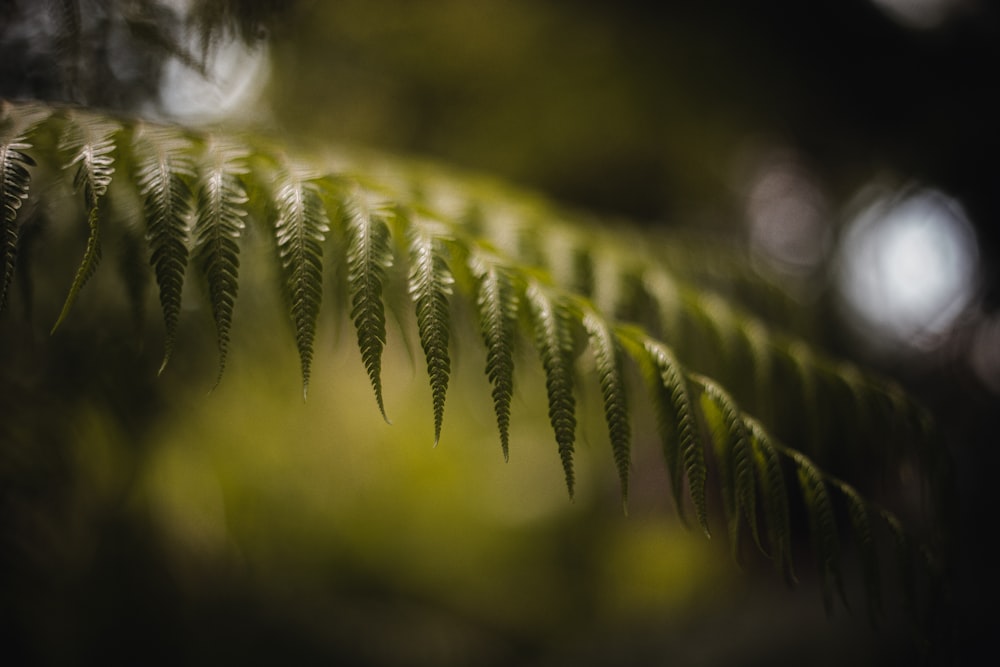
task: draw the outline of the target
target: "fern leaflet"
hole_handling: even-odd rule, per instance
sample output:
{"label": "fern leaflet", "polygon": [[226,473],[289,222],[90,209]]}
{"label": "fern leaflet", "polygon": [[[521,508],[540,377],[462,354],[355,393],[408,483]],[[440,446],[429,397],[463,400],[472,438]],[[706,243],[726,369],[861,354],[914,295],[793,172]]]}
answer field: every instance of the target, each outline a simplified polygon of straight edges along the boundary
{"label": "fern leaflet", "polygon": [[666,272],[659,268],[646,270],[641,277],[641,283],[643,288],[649,295],[655,305],[657,325],[662,338],[667,341],[674,340],[667,335],[676,337],[680,328],[682,305],[680,291],[672,277]]}
{"label": "fern leaflet", "polygon": [[359,349],[373,388],[378,408],[384,420],[388,422],[383,401],[381,377],[381,359],[386,340],[386,322],[382,295],[385,276],[393,261],[389,228],[384,218],[384,210],[371,210],[362,193],[345,202],[348,243],[347,254],[348,282],[352,306],[350,315],[356,327]]}
{"label": "fern leaflet", "polygon": [[844,601],[839,562],[840,549],[836,522],[831,500],[822,474],[809,459],[793,450],[790,454],[796,466],[799,483],[808,516],[816,556],[822,579],[824,604],[828,612],[832,609],[832,594],[831,587],[835,586]]}
{"label": "fern leaflet", "polygon": [[593,262],[593,271],[594,275],[592,300],[597,310],[611,318],[627,319],[626,311],[629,305],[635,303],[634,284],[634,279],[628,270],[625,259],[607,249],[596,253]]}
{"label": "fern leaflet", "polygon": [[9,143],[0,144],[0,206],[3,212],[2,227],[0,227],[0,313],[5,309],[8,289],[14,274],[18,244],[18,212],[24,200],[28,198],[31,175],[27,167],[35,165],[35,161],[23,152],[31,147],[19,137]]}
{"label": "fern leaflet", "polygon": [[705,378],[698,377],[703,390],[700,402],[703,414],[709,424],[721,478],[721,488],[727,516],[731,544],[734,555],[738,552],[740,515],[748,521],[755,544],[763,551],[757,526],[756,505],[756,484],[753,458],[746,427],[738,410],[728,395],[715,383]]}
{"label": "fern leaflet", "polygon": [[53,334],[68,314],[80,291],[93,274],[101,259],[101,251],[99,217],[99,201],[106,193],[112,179],[116,147],[112,136],[121,129],[118,124],[103,118],[74,114],[69,117],[61,148],[73,156],[64,168],[76,167],[74,186],[77,191],[82,190],[87,211],[89,234],[84,255],[61,311],[52,329]]}
{"label": "fern leaflet", "polygon": [[536,346],[539,353],[545,374],[549,408],[549,419],[554,431],[569,493],[572,498],[574,490],[573,454],[574,450],[576,422],[575,411],[575,400],[573,395],[572,340],[570,325],[572,318],[565,303],[550,297],[538,283],[532,282],[526,290],[526,297],[531,310]]}
{"label": "fern leaflet", "polygon": [[585,312],[583,319],[583,325],[588,335],[591,348],[593,352],[602,395],[603,405],[615,462],[619,477],[623,504],[627,501],[629,482],[630,465],[631,431],[622,360],[622,352],[619,342],[605,321],[593,312]]}
{"label": "fern leaflet", "polygon": [[678,516],[685,525],[687,524],[683,503],[684,469],[679,463],[680,455],[679,439],[677,433],[677,425],[673,412],[670,393],[664,384],[659,366],[645,346],[648,342],[644,333],[639,327],[621,327],[622,336],[621,341],[628,347],[629,355],[636,362],[645,381],[653,405],[662,451],[671,483],[671,493]]}
{"label": "fern leaflet", "polygon": [[836,487],[847,501],[848,514],[852,528],[852,534],[857,544],[861,559],[862,570],[867,596],[869,614],[873,621],[881,607],[879,567],[869,515],[868,505],[852,487],[842,482],[837,482]]}
{"label": "fern leaflet", "polygon": [[771,549],[771,557],[777,570],[783,573],[789,582],[795,582],[795,577],[792,566],[790,516],[788,494],[778,450],[772,444],[768,435],[761,425],[753,419],[746,419],[746,426],[749,433],[753,456],[760,482],[760,490],[766,518],[765,524]]}
{"label": "fern leaflet", "polygon": [[510,272],[479,253],[470,258],[470,269],[477,279],[476,298],[481,333],[487,352],[486,374],[493,387],[492,395],[504,460],[509,459],[509,428],[511,399],[513,394],[514,344],[519,303]]}
{"label": "fern leaflet", "polygon": [[594,278],[587,246],[580,234],[572,233],[570,229],[555,227],[541,238],[544,264],[555,283],[579,294],[590,294],[594,286]]}
{"label": "fern leaflet", "polygon": [[2,216],[0,223],[0,313],[5,310],[10,286],[15,276],[19,246],[19,223],[18,218],[23,202],[28,199],[32,175],[29,167],[37,166],[35,160],[25,152],[33,147],[27,140],[35,127],[51,115],[51,111],[42,105],[31,103],[14,105],[0,99],[0,209]]}
{"label": "fern leaflet", "polygon": [[646,363],[651,366],[650,381],[657,412],[664,454],[671,476],[675,501],[680,509],[680,496],[685,474],[697,519],[706,535],[710,535],[708,523],[706,493],[707,469],[702,448],[697,437],[697,427],[694,420],[695,414],[687,379],[671,351],[664,345],[647,338],[643,343]]}
{"label": "fern leaflet", "polygon": [[772,416],[773,410],[772,400],[766,388],[773,386],[774,366],[774,361],[767,331],[761,323],[755,319],[748,318],[739,325],[743,340],[748,350],[752,366],[752,385],[748,388],[755,401],[754,411],[757,416],[766,421]]}
{"label": "fern leaflet", "polygon": [[208,151],[213,158],[203,171],[197,194],[197,212],[194,230],[195,241],[193,258],[206,281],[215,325],[219,356],[218,383],[224,371],[229,348],[229,334],[238,287],[239,257],[239,240],[245,225],[244,218],[247,213],[245,206],[249,200],[241,178],[246,171],[244,164],[245,154],[241,149],[227,145],[210,145]]}
{"label": "fern leaflet", "polygon": [[810,362],[811,355],[806,347],[798,342],[790,344],[784,352],[787,357],[787,362],[791,364],[794,377],[799,386],[799,400],[804,412],[804,426],[803,441],[813,444],[814,450],[812,456],[818,457],[821,453],[824,438],[822,433],[818,433],[820,421],[817,404],[818,386],[817,375],[815,371],[815,365]]}
{"label": "fern leaflet", "polygon": [[329,228],[329,219],[316,181],[304,179],[291,167],[281,173],[274,195],[277,212],[275,232],[285,295],[290,307],[300,361],[303,386],[303,398],[307,396],[317,319],[322,299],[323,245]]}
{"label": "fern leaflet", "polygon": [[413,222],[409,229],[409,253],[410,259],[409,290],[414,302],[420,343],[425,355],[433,402],[435,445],[439,441],[450,371],[449,345],[449,313],[448,298],[451,293],[454,280],[444,258],[445,249],[441,240],[425,229],[419,220]]}
{"label": "fern leaflet", "polygon": [[161,374],[170,360],[174,345],[181,305],[184,280],[189,257],[188,244],[188,227],[193,195],[190,184],[196,177],[191,156],[191,142],[176,132],[163,128],[150,128],[142,127],[134,141],[138,162],[136,176],[139,196],[143,199],[147,232],[146,236],[150,249],[150,263],[154,268],[165,329],[164,354],[160,369]]}

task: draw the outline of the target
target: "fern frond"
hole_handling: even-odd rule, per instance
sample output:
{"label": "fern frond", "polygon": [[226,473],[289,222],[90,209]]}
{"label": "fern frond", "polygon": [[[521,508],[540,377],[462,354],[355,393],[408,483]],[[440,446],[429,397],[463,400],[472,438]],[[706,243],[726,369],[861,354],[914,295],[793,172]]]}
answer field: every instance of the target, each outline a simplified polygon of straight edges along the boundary
{"label": "fern frond", "polygon": [[555,283],[580,294],[589,294],[594,286],[594,279],[586,240],[569,229],[555,227],[543,236],[543,248],[544,262]]}
{"label": "fern frond", "polygon": [[83,192],[86,206],[90,209],[96,208],[100,197],[106,193],[115,170],[114,165],[116,146],[114,142],[114,135],[121,130],[120,124],[105,117],[86,115],[79,113],[67,113],[67,124],[60,147],[61,151],[70,153],[72,157],[64,168],[68,169],[76,166],[73,183],[76,190]]}
{"label": "fern frond", "polygon": [[[739,326],[740,318],[721,297],[714,293],[688,289],[683,293],[684,305],[688,315],[688,321],[698,328],[699,332],[694,340],[702,354],[702,367],[713,375],[725,373],[730,382],[740,382],[752,376],[749,358],[740,357],[740,335]],[[727,374],[727,369],[731,369],[732,375]],[[706,338],[710,345],[705,346]],[[702,368],[695,367],[700,373]]]}
{"label": "fern frond", "polygon": [[[548,413],[571,497],[575,491],[574,452],[577,425],[575,344],[587,336],[624,503],[627,498],[632,446],[624,358],[632,358],[647,377],[675,502],[683,519],[685,484],[699,524],[708,535],[708,466],[717,461],[726,520],[734,551],[745,519],[755,540],[785,576],[793,580],[791,503],[800,493],[822,578],[826,605],[830,607],[833,587],[842,595],[839,528],[858,545],[871,608],[876,610],[879,573],[871,527],[878,510],[900,547],[899,570],[912,580],[909,559],[915,546],[898,521],[831,474],[837,463],[856,461],[860,451],[818,447],[813,442],[852,442],[851,433],[864,429],[880,444],[870,456],[917,462],[933,475],[939,474],[934,445],[924,432],[927,416],[894,387],[827,359],[808,346],[768,330],[762,322],[734,308],[727,297],[714,295],[619,239],[583,234],[533,199],[469,186],[445,214],[436,209],[405,166],[364,164],[291,166],[276,151],[239,138],[230,144],[207,140],[204,165],[193,160],[203,140],[178,130],[137,129],[132,151],[118,158],[114,141],[120,123],[75,111],[55,110],[53,123],[30,140],[50,151],[55,129],[66,126],[62,145],[90,227],[87,249],[57,326],[100,260],[100,223],[115,166],[135,164],[128,177],[116,176],[114,196],[137,194],[144,201],[150,259],[157,280],[166,331],[164,366],[174,347],[188,262],[206,279],[223,373],[238,290],[241,246],[246,222],[272,220],[280,273],[302,365],[303,395],[307,392],[325,272],[349,309],[362,359],[383,418],[382,358],[386,342],[386,305],[411,296],[431,387],[436,442],[440,435],[451,374],[451,307],[470,301],[476,309],[503,455],[508,458],[515,347],[522,320],[538,351],[546,384]],[[28,226],[18,240],[22,202],[36,197],[49,160],[28,147],[23,121],[10,122],[6,105],[0,123],[0,201],[2,205],[0,302],[7,296],[19,243],[22,256],[17,276],[26,265]],[[128,283],[134,303],[142,302],[147,287],[130,265]],[[781,400],[770,415],[756,395],[777,394]],[[343,251],[343,259],[324,266],[324,252]],[[248,210],[274,212],[274,219],[249,215]],[[846,506],[850,526],[833,512]],[[392,272],[395,252],[408,255]],[[770,435],[763,424],[792,432]],[[117,234],[126,244],[134,241],[127,232]],[[635,314],[636,325],[617,324]],[[312,178],[312,169],[335,176]],[[32,154],[42,166],[35,174]]]}
{"label": "fern frond", "polygon": [[246,204],[250,201],[241,177],[248,171],[245,165],[246,154],[242,148],[233,145],[209,144],[207,151],[210,159],[203,169],[196,196],[196,218],[194,226],[194,240],[193,259],[206,281],[215,326],[219,356],[218,383],[224,371],[228,353],[229,335],[239,283],[239,240],[245,226]]}
{"label": "fern frond", "polygon": [[661,339],[666,341],[677,340],[679,335],[682,307],[680,289],[676,281],[665,271],[657,267],[646,270],[642,275],[640,280],[643,288],[650,296],[655,307],[655,325]]}
{"label": "fern frond", "polygon": [[770,395],[770,388],[774,386],[774,359],[767,331],[761,322],[755,319],[746,319],[740,326],[740,331],[750,354],[752,365],[752,392],[758,397],[756,415],[767,421],[773,411]]}
{"label": "fern frond", "polygon": [[695,411],[687,378],[671,350],[661,343],[646,338],[641,343],[644,352],[640,358],[649,368],[647,374],[656,411],[665,459],[670,472],[675,503],[681,513],[683,483],[686,476],[690,495],[698,522],[707,536],[711,536],[708,522],[706,492],[707,468],[695,421]]}
{"label": "fern frond", "polygon": [[409,228],[409,255],[410,261],[409,290],[415,304],[418,333],[425,356],[432,395],[434,418],[434,445],[439,441],[450,371],[450,359],[448,350],[450,330],[448,297],[451,293],[454,280],[445,259],[446,252],[442,239],[425,229],[420,220],[414,220]]}
{"label": "fern frond", "polygon": [[805,432],[800,434],[800,438],[803,443],[813,447],[813,456],[819,457],[824,443],[824,437],[820,430],[819,408],[817,399],[820,389],[818,372],[810,351],[803,343],[796,341],[788,345],[779,348],[791,365],[794,379],[798,384],[798,401],[803,412]]}
{"label": "fern frond", "polygon": [[52,329],[53,334],[68,314],[80,291],[93,274],[101,258],[99,201],[106,194],[114,172],[115,150],[114,135],[121,129],[119,124],[105,118],[74,113],[68,114],[66,130],[60,148],[73,156],[64,168],[68,169],[77,166],[73,181],[75,189],[83,192],[87,213],[89,233],[84,255],[60,313]]}
{"label": "fern frond", "polygon": [[274,196],[277,214],[274,228],[285,295],[290,309],[300,361],[303,386],[303,399],[307,396],[316,327],[322,298],[323,264],[323,244],[330,229],[328,216],[319,187],[315,181],[303,178],[293,166],[281,171]]}
{"label": "fern frond", "polygon": [[482,217],[477,226],[482,226],[481,232],[489,242],[508,257],[515,258],[521,263],[529,265],[543,265],[543,260],[540,245],[532,240],[533,227],[529,223],[529,217],[516,206],[486,206],[476,209]]}
{"label": "fern frond", "polygon": [[573,459],[576,423],[573,389],[573,357],[571,324],[572,320],[567,304],[557,297],[550,296],[538,282],[530,282],[525,294],[531,313],[535,341],[545,373],[550,422],[554,431],[569,493],[572,498],[574,490],[574,478]]}
{"label": "fern frond", "polygon": [[379,410],[384,420],[388,422],[383,402],[381,375],[381,359],[386,340],[385,308],[382,299],[383,285],[388,269],[392,266],[393,256],[390,244],[390,230],[385,218],[387,212],[384,207],[373,210],[365,198],[364,193],[359,193],[345,202],[348,243],[347,253],[348,283],[352,306],[350,316],[354,322],[361,356],[372,385]]}
{"label": "fern frond", "polygon": [[757,525],[756,498],[756,483],[753,456],[746,427],[740,412],[726,392],[713,381],[699,376],[698,381],[702,389],[700,400],[702,413],[709,425],[721,479],[721,489],[727,516],[731,545],[735,557],[739,548],[739,528],[741,515],[749,524],[754,541],[763,552]]}
{"label": "fern frond", "polygon": [[788,493],[778,449],[772,443],[764,428],[756,420],[746,419],[745,423],[749,434],[754,461],[759,479],[760,489],[765,515],[765,522],[770,548],[770,554],[777,570],[783,574],[790,583],[795,581],[791,552],[791,539],[790,516]]}
{"label": "fern frond", "polygon": [[592,299],[598,311],[609,317],[617,319],[630,319],[637,294],[636,284],[639,280],[632,272],[628,259],[616,252],[611,252],[607,247],[594,252],[593,265],[594,282]]}
{"label": "fern frond", "polygon": [[663,380],[660,367],[654,359],[654,355],[646,349],[644,332],[637,330],[630,332],[636,335],[624,338],[625,343],[631,347],[630,355],[636,362],[645,381],[653,407],[662,451],[670,480],[671,493],[677,513],[683,524],[687,524],[683,498],[684,492],[684,469],[680,461],[680,439],[678,435],[678,422],[669,390]]}
{"label": "fern frond", "polygon": [[867,597],[870,618],[874,621],[879,612],[881,607],[879,566],[869,514],[868,504],[858,493],[855,489],[845,483],[837,481],[835,487],[847,501],[847,509],[852,529],[852,535],[860,555],[862,570]]}
{"label": "fern frond", "polygon": [[0,313],[6,308],[8,289],[14,276],[18,247],[18,213],[24,201],[28,198],[31,176],[28,167],[35,166],[35,160],[25,153],[31,146],[21,138],[17,138],[9,143],[0,144],[0,205],[3,215],[0,231]]}
{"label": "fern frond", "polygon": [[586,312],[583,317],[583,326],[587,333],[594,357],[613,454],[620,482],[623,505],[626,503],[628,495],[631,453],[631,430],[629,422],[629,412],[623,368],[621,347],[615,335],[607,323],[594,312]]}
{"label": "fern frond", "polygon": [[19,102],[14,104],[0,98],[0,144],[25,142],[35,128],[52,116],[53,112],[52,108],[42,102]]}
{"label": "fern frond", "polygon": [[50,332],[54,334],[68,314],[80,291],[93,274],[102,257],[101,241],[98,209],[93,207],[88,214],[87,220],[89,232],[88,238],[84,254],[62,308],[59,315]]}
{"label": "fern frond", "polygon": [[808,517],[816,557],[821,576],[824,604],[828,612],[832,610],[832,588],[836,588],[845,604],[839,560],[840,550],[838,533],[834,511],[825,480],[822,474],[808,458],[794,451],[788,452],[795,464],[800,488]]}
{"label": "fern frond", "polygon": [[510,272],[481,253],[470,256],[470,270],[477,281],[476,300],[480,329],[487,353],[486,374],[493,387],[492,395],[504,460],[509,460],[509,433],[510,407],[513,391],[514,349],[519,302]]}
{"label": "fern frond", "polygon": [[160,369],[161,374],[169,362],[174,347],[181,305],[184,280],[189,258],[189,221],[193,197],[191,183],[197,178],[191,156],[192,143],[174,129],[143,127],[135,134],[134,149],[137,159],[136,183],[139,195],[143,201],[147,230],[146,237],[150,250],[150,263],[154,268],[165,329],[164,353]]}

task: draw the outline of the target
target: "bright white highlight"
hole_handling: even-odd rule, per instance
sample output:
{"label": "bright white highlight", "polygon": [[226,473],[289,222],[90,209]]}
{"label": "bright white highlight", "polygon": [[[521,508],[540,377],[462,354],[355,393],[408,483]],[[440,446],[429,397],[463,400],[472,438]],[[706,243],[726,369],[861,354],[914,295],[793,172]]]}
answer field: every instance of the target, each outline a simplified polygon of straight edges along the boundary
{"label": "bright white highlight", "polygon": [[[269,56],[263,42],[256,48],[249,47],[239,39],[233,37],[218,41],[208,55],[206,63],[207,77],[173,57],[166,65],[160,87],[160,94],[163,112],[174,119],[194,123],[210,123],[234,117],[253,117],[259,115],[257,107],[264,87],[269,77]],[[192,39],[189,48],[196,54],[200,48],[200,39]]]}
{"label": "bright white highlight", "polygon": [[844,300],[863,328],[889,342],[924,348],[934,347],[971,301],[975,285],[978,250],[973,231],[960,205],[937,191],[921,191],[902,198],[883,196],[868,207],[850,225],[841,249],[839,283]]}
{"label": "bright white highlight", "polygon": [[872,0],[873,4],[897,22],[908,27],[918,29],[932,29],[942,24],[962,4],[957,0]]}

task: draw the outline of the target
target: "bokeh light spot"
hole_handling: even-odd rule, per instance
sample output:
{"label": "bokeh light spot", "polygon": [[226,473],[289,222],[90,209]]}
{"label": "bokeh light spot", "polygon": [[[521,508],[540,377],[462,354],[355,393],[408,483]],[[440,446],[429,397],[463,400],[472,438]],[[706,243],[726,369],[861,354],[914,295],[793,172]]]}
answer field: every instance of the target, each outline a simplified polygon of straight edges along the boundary
{"label": "bokeh light spot", "polygon": [[973,297],[977,272],[978,248],[972,228],[962,208],[957,202],[934,190],[923,190],[908,195],[879,195],[849,226],[840,251],[839,287],[845,303],[859,329],[875,336],[878,342],[928,349],[936,346]]}
{"label": "bokeh light spot", "polygon": [[[160,88],[162,111],[175,120],[197,123],[207,123],[244,118],[251,118],[259,114],[261,104],[255,104],[260,98],[269,76],[270,59],[265,43],[249,46],[235,36],[228,36],[213,43],[206,60],[206,74],[195,70],[175,57],[166,63]],[[201,47],[196,35],[190,46],[194,52]]]}
{"label": "bokeh light spot", "polygon": [[746,210],[752,252],[755,257],[781,273],[808,274],[820,267],[830,252],[832,236],[827,213],[828,207],[824,196],[813,178],[794,152],[786,150],[774,150],[757,159],[747,183]]}
{"label": "bokeh light spot", "polygon": [[906,27],[916,29],[932,29],[941,25],[960,8],[961,4],[958,0],[872,0],[873,4],[898,23]]}

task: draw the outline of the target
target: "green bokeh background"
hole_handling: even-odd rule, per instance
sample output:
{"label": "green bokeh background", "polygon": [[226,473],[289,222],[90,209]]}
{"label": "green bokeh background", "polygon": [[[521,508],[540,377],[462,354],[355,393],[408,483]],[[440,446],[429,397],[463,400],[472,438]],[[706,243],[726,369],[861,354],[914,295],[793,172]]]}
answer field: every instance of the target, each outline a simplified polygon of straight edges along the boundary
{"label": "green bokeh background", "polygon": [[[46,328],[67,284],[54,268],[52,284],[39,280],[35,322],[6,328],[1,359],[10,372],[2,389],[5,491],[3,629],[12,664],[277,664],[463,665],[656,664],[888,664],[917,654],[905,617],[894,616],[876,632],[865,618],[858,573],[847,564],[853,613],[825,614],[806,545],[797,546],[798,589],[789,591],[759,554],[736,567],[722,538],[709,540],[677,519],[647,407],[637,404],[632,493],[624,515],[595,385],[582,387],[577,495],[569,500],[546,417],[541,367],[527,344],[521,347],[508,463],[497,441],[480,343],[465,323],[455,326],[454,372],[440,445],[433,446],[430,399],[410,321],[391,327],[383,374],[391,426],[381,421],[349,329],[327,313],[321,327],[310,397],[302,402],[292,337],[268,291],[252,289],[273,277],[249,275],[240,295],[230,368],[214,390],[214,350],[205,312],[185,313],[178,355],[157,379],[160,349],[152,325],[141,347],[134,342],[115,279],[97,275],[67,326],[50,339]],[[982,67],[997,51],[995,9],[931,33],[907,32],[865,2],[623,3],[506,0],[300,2],[274,26],[267,94],[245,115],[300,150],[321,152],[325,144],[357,145],[442,161],[542,191],[570,207],[653,226],[744,235],[741,164],[774,146],[795,150],[838,207],[875,176],[923,180],[963,198],[978,228],[985,269],[985,301],[991,304],[995,211],[996,105]],[[970,437],[963,461],[984,464],[985,437],[976,425],[993,401],[971,391],[962,412],[944,400]],[[918,365],[900,370],[922,390],[950,374]],[[72,269],[75,251],[52,251],[39,265]],[[971,544],[964,597],[984,562]],[[974,494],[981,487],[981,472],[968,477]]]}

